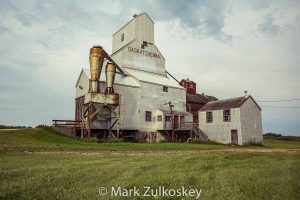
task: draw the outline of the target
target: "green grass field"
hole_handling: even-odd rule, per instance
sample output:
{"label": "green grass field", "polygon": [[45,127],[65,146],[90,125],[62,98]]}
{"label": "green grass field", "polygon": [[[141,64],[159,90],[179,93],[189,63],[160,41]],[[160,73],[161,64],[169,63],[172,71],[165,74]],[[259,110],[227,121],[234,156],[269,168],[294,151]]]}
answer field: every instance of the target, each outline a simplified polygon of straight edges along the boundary
{"label": "green grass field", "polygon": [[[40,129],[23,129],[21,130],[0,131],[0,199],[122,199],[122,197],[100,196],[98,191],[100,187],[107,187],[109,191],[111,187],[131,188],[135,186],[142,189],[145,185],[154,188],[161,186],[171,189],[176,189],[181,187],[202,189],[200,199],[300,199],[300,142],[266,140],[263,147],[252,146],[242,147],[210,144],[166,143],[100,143],[84,141],[60,135],[50,130]],[[195,197],[174,197],[171,199],[195,199]],[[128,199],[150,199],[146,197],[129,197]],[[170,199],[170,197],[158,197],[154,199]]]}

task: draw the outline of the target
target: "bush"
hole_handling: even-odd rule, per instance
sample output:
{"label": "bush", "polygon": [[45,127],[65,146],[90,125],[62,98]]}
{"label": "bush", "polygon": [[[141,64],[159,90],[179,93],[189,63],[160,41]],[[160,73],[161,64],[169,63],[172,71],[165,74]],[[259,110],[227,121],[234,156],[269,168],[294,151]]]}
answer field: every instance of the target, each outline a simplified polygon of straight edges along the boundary
{"label": "bush", "polygon": [[[0,125],[0,129],[17,129],[28,128],[25,126],[14,126],[4,125]],[[30,128],[32,127],[27,127]]]}

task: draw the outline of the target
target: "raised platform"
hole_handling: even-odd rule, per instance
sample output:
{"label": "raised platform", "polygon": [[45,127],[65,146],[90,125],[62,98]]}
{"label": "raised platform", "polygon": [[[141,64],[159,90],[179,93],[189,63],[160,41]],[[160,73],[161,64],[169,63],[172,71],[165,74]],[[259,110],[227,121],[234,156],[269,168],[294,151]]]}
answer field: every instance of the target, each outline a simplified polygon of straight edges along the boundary
{"label": "raised platform", "polygon": [[90,103],[90,102],[94,103],[98,103],[108,105],[108,104],[113,105],[119,105],[119,95],[117,94],[112,94],[94,93],[88,93],[86,94],[85,95],[84,104]]}

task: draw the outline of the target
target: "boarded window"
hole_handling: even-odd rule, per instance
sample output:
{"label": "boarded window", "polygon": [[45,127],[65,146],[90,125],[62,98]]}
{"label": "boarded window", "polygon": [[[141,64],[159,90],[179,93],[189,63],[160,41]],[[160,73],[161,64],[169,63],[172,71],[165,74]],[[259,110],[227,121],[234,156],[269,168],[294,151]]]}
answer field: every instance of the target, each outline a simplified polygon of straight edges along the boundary
{"label": "boarded window", "polygon": [[211,112],[206,112],[206,122],[208,123],[212,123],[213,121],[213,113]]}
{"label": "boarded window", "polygon": [[231,115],[230,110],[223,110],[223,121],[226,122],[230,122],[231,120]]}
{"label": "boarded window", "polygon": [[151,121],[151,111],[146,111],[145,114],[145,121]]}
{"label": "boarded window", "polygon": [[162,121],[162,115],[158,115],[160,116],[157,116],[157,121]]}
{"label": "boarded window", "polygon": [[125,41],[124,40],[124,33],[122,33],[121,38],[121,42]]}
{"label": "boarded window", "polygon": [[163,90],[164,92],[168,92],[168,87],[167,86],[163,86]]}

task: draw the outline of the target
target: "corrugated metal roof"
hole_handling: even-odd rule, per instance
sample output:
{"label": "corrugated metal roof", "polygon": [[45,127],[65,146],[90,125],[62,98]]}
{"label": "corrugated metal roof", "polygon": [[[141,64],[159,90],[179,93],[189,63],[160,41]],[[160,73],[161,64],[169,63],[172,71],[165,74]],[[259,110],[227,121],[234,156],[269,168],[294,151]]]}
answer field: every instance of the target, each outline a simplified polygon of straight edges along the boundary
{"label": "corrugated metal roof", "polygon": [[217,110],[221,110],[234,108],[238,108],[240,107],[250,98],[253,100],[258,107],[260,109],[259,105],[256,103],[254,99],[250,96],[244,97],[246,96],[241,96],[243,97],[239,97],[228,99],[223,100],[211,101],[209,102],[200,109],[200,111]]}
{"label": "corrugated metal roof", "polygon": [[[140,87],[139,83],[138,82],[134,77],[130,76],[126,76],[116,73],[115,80],[115,84],[125,85],[130,86],[136,87]],[[104,81],[105,82],[106,80],[104,67],[103,66],[102,71],[100,78],[100,81]],[[89,79],[91,78],[90,69],[83,69],[83,72],[87,75]]]}
{"label": "corrugated metal roof", "polygon": [[126,68],[125,67],[125,71],[129,72],[128,73],[136,78],[141,81],[158,84],[160,85],[173,87],[177,88],[184,89],[186,88],[181,87],[175,80],[171,79],[170,79],[166,76],[153,73],[137,70]]}
{"label": "corrugated metal roof", "polygon": [[209,101],[213,101],[218,100],[214,97],[213,97],[205,95],[199,94],[187,94],[187,102],[202,103],[208,103]]}
{"label": "corrugated metal roof", "polygon": [[208,99],[209,98],[210,101],[215,101],[219,99],[213,96],[205,95]]}

